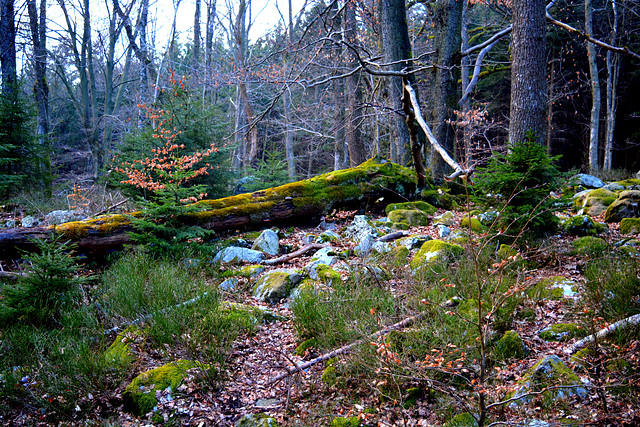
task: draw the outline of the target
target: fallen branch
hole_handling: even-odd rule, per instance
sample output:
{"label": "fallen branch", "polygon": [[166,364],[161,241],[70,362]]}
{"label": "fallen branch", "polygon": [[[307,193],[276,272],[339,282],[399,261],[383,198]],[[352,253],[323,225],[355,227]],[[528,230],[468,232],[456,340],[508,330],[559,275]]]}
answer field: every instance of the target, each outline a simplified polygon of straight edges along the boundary
{"label": "fallen branch", "polygon": [[378,242],[386,242],[396,240],[400,238],[404,237],[408,234],[407,233],[403,231],[399,231],[391,233],[390,233],[380,237],[375,240]]}
{"label": "fallen branch", "polygon": [[401,329],[415,322],[420,320],[428,314],[426,312],[415,316],[412,316],[392,325],[386,327],[370,335],[366,339],[361,339],[313,359],[300,365],[296,365],[296,369],[290,368],[286,368],[286,372],[277,376],[267,384],[270,385],[280,381],[285,378],[301,370],[304,370],[320,362],[325,361],[341,354],[343,354],[355,347],[378,337],[385,335],[391,331]]}
{"label": "fallen branch", "polygon": [[318,250],[327,247],[331,246],[314,243],[307,245],[300,249],[294,252],[284,255],[280,257],[268,260],[262,261],[262,264],[269,265],[273,265],[283,263],[300,256],[311,250]]}
{"label": "fallen branch", "polygon": [[640,314],[636,314],[636,315],[629,317],[614,323],[601,330],[596,333],[586,337],[573,344],[572,347],[564,351],[568,354],[572,354],[594,341],[596,340],[600,340],[617,331],[628,327],[640,325]]}
{"label": "fallen branch", "polygon": [[454,173],[450,176],[444,178],[451,180],[458,176],[462,175],[465,179],[470,177],[473,172],[473,168],[465,169],[455,161],[443,147],[442,147],[433,134],[430,128],[422,116],[419,104],[415,92],[410,83],[405,82],[404,86],[405,90],[409,93],[412,106],[415,112],[415,118],[425,133],[431,145],[440,155],[446,163],[454,169]]}

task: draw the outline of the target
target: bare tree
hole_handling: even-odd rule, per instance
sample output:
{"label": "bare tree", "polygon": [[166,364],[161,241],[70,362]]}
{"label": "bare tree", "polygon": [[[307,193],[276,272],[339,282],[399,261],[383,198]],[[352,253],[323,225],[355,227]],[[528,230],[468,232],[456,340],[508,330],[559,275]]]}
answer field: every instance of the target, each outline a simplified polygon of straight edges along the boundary
{"label": "bare tree", "polygon": [[[591,102],[592,102],[590,123],[589,152],[588,160],[590,171],[597,171],[599,168],[598,154],[599,142],[599,135],[601,107],[601,92],[599,72],[598,68],[596,47],[593,43],[587,42],[587,49],[591,89]],[[594,35],[593,18],[593,0],[585,0],[584,8],[585,22],[585,32],[590,35]]]}

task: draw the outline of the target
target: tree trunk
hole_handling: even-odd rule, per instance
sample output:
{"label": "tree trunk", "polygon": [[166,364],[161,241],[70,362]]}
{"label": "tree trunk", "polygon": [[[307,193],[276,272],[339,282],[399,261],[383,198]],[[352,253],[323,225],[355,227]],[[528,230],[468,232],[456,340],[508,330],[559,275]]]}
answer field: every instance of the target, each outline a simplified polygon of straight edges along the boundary
{"label": "tree trunk", "polygon": [[[456,58],[461,46],[461,29],[463,1],[455,0],[438,0],[434,8],[434,24],[436,31],[435,41],[436,53],[436,61],[434,85],[432,87],[434,135],[442,147],[454,158],[455,130],[451,123],[454,119],[454,110],[457,106],[457,86],[458,72],[455,66]],[[448,174],[451,170],[440,154],[434,150],[430,150],[431,177],[438,180],[443,176]]]}
{"label": "tree trunk", "polygon": [[[346,167],[348,158],[348,150],[345,150],[346,145],[345,130],[345,102],[346,96],[344,79],[336,79],[333,81],[334,115],[334,170],[339,170]],[[343,50],[341,42],[342,16],[337,2],[333,2],[331,6],[332,30],[331,37],[334,43],[331,51],[332,59],[336,72],[334,73],[339,74],[339,69],[343,62]]]}
{"label": "tree trunk", "polygon": [[[601,92],[599,74],[597,62],[597,54],[596,47],[593,43],[587,42],[587,48],[589,68],[591,83],[592,106],[591,110],[590,125],[589,152],[588,158],[590,171],[594,172],[599,169],[598,153],[599,143],[599,130],[601,107]],[[592,0],[585,0],[585,32],[593,37],[593,7]]]}
{"label": "tree trunk", "polygon": [[198,76],[199,66],[200,66],[201,36],[201,29],[200,25],[201,19],[201,0],[195,0],[194,28],[193,29],[193,53],[191,71],[192,75]]}
{"label": "tree trunk", "polygon": [[[405,6],[405,0],[380,0],[380,14],[382,46],[384,62],[391,64],[388,69],[392,71],[401,71],[411,65],[411,46],[409,37]],[[405,120],[403,105],[403,85],[402,78],[398,76],[388,76],[386,79],[388,104],[392,111],[390,119],[391,146],[392,161],[402,164],[407,164],[410,159],[410,135]]]}
{"label": "tree trunk", "polygon": [[14,0],[0,0],[0,69],[2,76],[2,92],[9,93],[13,91],[17,82],[16,69],[17,71],[16,60],[16,37],[14,7]]}
{"label": "tree trunk", "polygon": [[[607,85],[606,100],[607,104],[606,123],[606,130],[604,148],[603,170],[612,170],[612,165],[613,146],[616,118],[617,100],[617,93],[618,79],[620,67],[619,54],[611,51],[607,50],[606,62],[607,68]],[[610,39],[610,44],[616,45],[618,36],[618,13],[616,0],[611,0],[613,12],[613,22]]]}
{"label": "tree trunk", "polygon": [[[357,72],[347,76],[347,109],[348,113],[347,122],[347,131],[346,136],[349,155],[350,166],[354,167],[362,163],[366,160],[366,150],[362,136],[362,132],[361,127],[363,122],[362,105],[362,95],[361,72]],[[357,32],[356,11],[355,9],[356,5],[353,1],[349,1],[345,6],[345,38],[347,43],[354,48],[358,47]],[[359,64],[355,53],[352,49],[348,49],[348,65],[350,69],[356,68]]]}
{"label": "tree trunk", "polygon": [[[383,51],[387,62],[394,62],[389,68],[395,71],[410,70],[413,66],[406,14],[405,0],[381,0],[381,22]],[[416,124],[415,115],[411,103],[410,96],[404,88],[405,79],[415,89],[415,78],[412,73],[405,77],[390,77],[390,96],[397,96],[394,87],[397,81],[400,85],[400,103],[410,143],[411,155],[416,173],[418,187],[423,188],[426,184],[426,179],[423,160],[424,135]],[[397,154],[400,161],[404,161],[404,156],[399,155],[405,148],[404,141],[396,140]],[[396,101],[392,98],[392,104],[395,111]],[[417,90],[415,96],[418,100]]]}
{"label": "tree trunk", "polygon": [[[463,160],[470,164],[473,160],[473,156],[471,142],[471,125],[469,121],[462,128],[462,146]],[[466,51],[469,47],[469,38],[468,27],[469,23],[468,10],[468,1],[463,1],[463,6],[461,18],[461,50]],[[465,93],[470,82],[470,55],[465,55],[461,60],[461,79],[462,93]],[[471,108],[471,97],[467,95],[461,107],[464,119],[467,118]]]}
{"label": "tree trunk", "polygon": [[546,70],[545,41],[546,37],[545,6],[545,0],[514,0],[512,4],[512,20],[513,24],[512,41],[511,96],[509,136],[509,144],[515,144],[525,141],[529,132],[537,143],[544,144],[546,129],[545,113],[546,109]]}
{"label": "tree trunk", "polygon": [[36,131],[39,141],[40,150],[39,173],[42,178],[42,186],[47,197],[51,197],[52,191],[52,181],[49,140],[49,105],[48,101],[49,91],[49,87],[46,78],[46,64],[47,60],[46,39],[46,0],[41,0],[38,15],[38,9],[36,4],[36,0],[27,0],[27,6],[33,51],[34,84],[33,88],[37,113],[37,126]]}
{"label": "tree trunk", "polygon": [[[216,200],[204,200],[194,204],[201,209],[196,213],[185,215],[181,220],[186,224],[198,225],[207,229],[225,232],[245,228],[258,228],[282,223],[289,224],[295,220],[308,223],[312,218],[321,216],[336,208],[372,207],[383,196],[385,204],[412,196],[415,191],[415,175],[411,170],[381,159],[372,159],[355,168],[332,172],[314,178],[260,191],[238,195]],[[79,252],[97,255],[120,247],[129,241],[127,234],[131,229],[129,217],[122,215],[111,215],[95,219],[68,223],[56,226],[19,229],[0,230],[0,259],[9,259],[17,256],[18,250],[33,247],[29,239],[50,237],[55,232],[77,243]],[[131,214],[140,217],[140,212]]]}
{"label": "tree trunk", "polygon": [[[293,121],[291,108],[292,109],[291,95],[290,88],[287,88],[283,95],[283,101],[285,124],[285,153],[289,182],[294,181],[296,174],[296,167],[294,153],[294,134],[292,126]],[[289,23],[288,26],[288,40],[290,48],[293,48],[293,30],[292,1],[288,0]],[[288,73],[288,56],[285,52],[283,68],[286,76]]]}

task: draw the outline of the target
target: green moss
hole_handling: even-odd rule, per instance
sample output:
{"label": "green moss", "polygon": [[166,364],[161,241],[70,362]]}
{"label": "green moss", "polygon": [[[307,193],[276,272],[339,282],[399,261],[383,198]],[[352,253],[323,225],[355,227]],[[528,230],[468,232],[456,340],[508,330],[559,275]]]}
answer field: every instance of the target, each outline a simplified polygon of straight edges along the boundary
{"label": "green moss", "polygon": [[311,338],[303,342],[296,347],[295,352],[298,356],[303,356],[308,349],[313,348],[317,346],[317,339],[315,338]]}
{"label": "green moss", "polygon": [[[84,221],[78,221],[70,222],[58,225],[53,225],[48,228],[51,229],[67,238],[75,240],[92,235],[105,236],[130,224],[130,217],[125,215],[117,214],[102,217]],[[139,211],[129,215],[134,216],[140,216]]]}
{"label": "green moss", "polygon": [[447,211],[440,215],[433,218],[433,225],[437,225],[442,224],[447,226],[451,226],[455,224],[454,223],[455,217],[453,213],[449,211]]}
{"label": "green moss", "polygon": [[420,195],[421,198],[428,203],[436,207],[448,210],[454,209],[458,207],[458,205],[455,201],[454,198],[442,190],[438,189],[437,190],[429,189],[427,190],[423,190]]}
{"label": "green moss", "polygon": [[125,409],[137,415],[143,415],[151,411],[157,404],[156,391],[160,391],[164,390],[169,386],[174,392],[182,381],[187,371],[194,368],[209,369],[208,365],[203,364],[186,360],[178,360],[178,361],[170,363],[143,373],[134,378],[130,384],[125,389],[123,395],[123,399],[125,403]]}
{"label": "green moss", "polygon": [[331,423],[331,427],[357,427],[361,426],[361,424],[358,417],[356,416],[352,416],[354,417],[341,417],[333,419]]}
{"label": "green moss", "polygon": [[427,214],[421,211],[417,210],[413,210],[397,209],[398,210],[391,211],[388,216],[389,221],[393,223],[405,223],[411,226],[424,226],[428,225],[429,218]]}
{"label": "green moss", "polygon": [[458,245],[445,242],[441,240],[436,239],[425,242],[410,263],[411,270],[418,271],[423,266],[449,256],[458,256],[464,254],[464,249]]}
{"label": "green moss", "polygon": [[635,218],[638,214],[638,204],[640,201],[640,191],[636,190],[626,190],[621,192],[617,200],[612,203],[606,210],[604,220],[608,223],[621,221],[625,218]]}
{"label": "green moss", "polygon": [[527,296],[537,301],[542,300],[560,300],[564,297],[565,293],[573,292],[576,283],[562,276],[555,276],[553,277],[545,278],[527,290]]}
{"label": "green moss", "polygon": [[504,361],[512,359],[522,359],[525,355],[525,347],[523,341],[516,331],[511,330],[506,332],[503,336],[497,343],[494,352],[495,357],[497,360]]}
{"label": "green moss", "polygon": [[475,419],[471,413],[466,412],[455,415],[451,420],[444,424],[444,427],[477,427],[477,423]]}
{"label": "green moss", "polygon": [[640,234],[640,218],[624,218],[620,223],[620,232],[623,234],[631,234],[633,235]]}
{"label": "green moss", "polygon": [[579,236],[595,236],[604,231],[604,225],[597,223],[588,215],[576,215],[561,222],[561,227],[571,234]]}
{"label": "green moss", "polygon": [[259,278],[253,288],[253,295],[257,298],[271,303],[275,303],[287,297],[293,286],[290,275],[285,272],[274,271]]}
{"label": "green moss", "polygon": [[320,379],[325,384],[329,386],[337,386],[338,382],[337,358],[334,358],[327,360],[325,369],[324,369]]}
{"label": "green moss", "polygon": [[617,181],[616,183],[622,186],[627,187],[631,187],[640,186],[640,179],[625,179],[627,180]]}
{"label": "green moss", "polygon": [[465,216],[460,221],[460,226],[466,228],[476,233],[486,233],[486,228],[477,218]]}
{"label": "green moss", "polygon": [[341,283],[341,277],[339,273],[329,266],[321,264],[316,267],[316,272],[320,280],[325,284],[330,286],[335,285]]}
{"label": "green moss", "polygon": [[227,319],[241,326],[243,329],[251,331],[256,325],[262,322],[268,322],[286,320],[285,318],[265,309],[245,304],[224,301],[220,304],[219,308],[222,315]]}
{"label": "green moss", "polygon": [[575,239],[572,243],[573,248],[572,253],[577,255],[600,256],[604,254],[609,249],[609,245],[607,243],[604,239],[591,236],[586,236]]}
{"label": "green moss", "polygon": [[559,323],[555,324],[539,333],[540,338],[546,341],[566,341],[571,339],[575,337],[583,337],[587,335],[586,329],[580,327],[574,323]]}
{"label": "green moss", "polygon": [[113,365],[117,367],[123,367],[132,363],[135,357],[130,344],[138,339],[142,336],[142,331],[135,326],[130,326],[119,334],[117,336],[113,343],[108,347],[104,354],[105,361],[110,365]]}
{"label": "green moss", "polygon": [[249,278],[252,277],[256,277],[260,274],[265,271],[265,267],[261,265],[255,264],[257,265],[249,265],[241,268],[237,271],[236,275]]}
{"label": "green moss", "polygon": [[428,203],[421,201],[416,201],[414,202],[396,203],[390,204],[385,208],[385,212],[387,215],[396,210],[417,210],[422,212],[428,215],[433,215],[437,209],[433,206]]}
{"label": "green moss", "polygon": [[506,244],[501,244],[497,252],[497,255],[503,260],[507,259],[511,257],[514,257],[518,255],[518,251],[510,246]]}
{"label": "green moss", "polygon": [[235,425],[237,427],[279,427],[275,419],[270,417],[263,413],[259,413],[257,414],[248,414],[242,417]]}
{"label": "green moss", "polygon": [[391,223],[391,228],[395,230],[408,230],[410,227],[409,223],[405,222],[395,222]]}

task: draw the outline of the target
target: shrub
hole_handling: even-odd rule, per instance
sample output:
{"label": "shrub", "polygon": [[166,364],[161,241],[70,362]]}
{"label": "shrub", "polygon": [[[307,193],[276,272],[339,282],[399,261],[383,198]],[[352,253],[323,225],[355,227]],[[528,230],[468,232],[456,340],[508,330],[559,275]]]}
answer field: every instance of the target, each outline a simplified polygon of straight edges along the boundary
{"label": "shrub", "polygon": [[495,155],[489,162],[489,166],[480,169],[477,177],[478,197],[479,201],[488,206],[502,209],[500,226],[505,234],[515,237],[524,232],[539,235],[554,231],[558,223],[552,212],[558,208],[558,201],[550,198],[550,192],[559,190],[563,176],[555,163],[559,157],[551,157],[546,153],[546,148],[534,142],[531,134],[527,140],[510,146],[507,153]]}
{"label": "shrub", "polygon": [[31,264],[31,271],[15,285],[5,287],[2,291],[2,302],[0,306],[0,326],[5,325],[10,322],[18,322],[52,326],[57,325],[60,318],[64,312],[69,310],[79,301],[81,294],[80,284],[82,280],[76,276],[78,258],[72,255],[73,245],[62,241],[57,237],[50,240],[41,240],[33,241],[37,248],[38,252],[29,254],[24,258]]}

